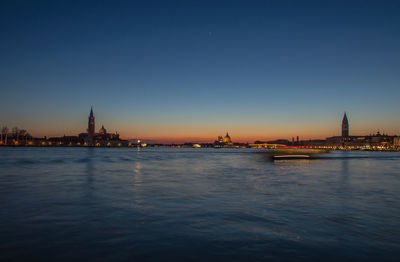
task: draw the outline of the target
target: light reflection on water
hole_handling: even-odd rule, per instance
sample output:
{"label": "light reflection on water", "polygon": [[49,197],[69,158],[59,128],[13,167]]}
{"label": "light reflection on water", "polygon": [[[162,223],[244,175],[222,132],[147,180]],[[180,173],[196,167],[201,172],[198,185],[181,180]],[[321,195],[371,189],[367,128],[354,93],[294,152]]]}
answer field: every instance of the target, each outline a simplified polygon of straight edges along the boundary
{"label": "light reflection on water", "polygon": [[396,261],[400,254],[400,206],[399,153],[379,152],[333,152],[315,160],[301,160],[269,161],[253,150],[221,149],[184,149],[162,148],[129,149],[97,148],[0,148],[0,245],[2,250],[0,260],[27,260],[37,259],[43,261],[100,260],[104,261],[149,260],[234,260],[238,261],[259,260],[291,261],[297,259]]}

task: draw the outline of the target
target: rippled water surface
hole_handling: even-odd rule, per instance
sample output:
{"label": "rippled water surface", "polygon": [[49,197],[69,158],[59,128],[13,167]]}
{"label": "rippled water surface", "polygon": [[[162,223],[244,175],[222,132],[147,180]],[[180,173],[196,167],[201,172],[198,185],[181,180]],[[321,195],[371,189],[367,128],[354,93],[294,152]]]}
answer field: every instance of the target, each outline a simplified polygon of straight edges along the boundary
{"label": "rippled water surface", "polygon": [[258,151],[241,149],[105,148],[8,148],[2,147],[0,153],[0,261],[173,261],[308,261],[317,259],[327,261],[400,261],[400,152],[333,152],[317,160],[271,162]]}

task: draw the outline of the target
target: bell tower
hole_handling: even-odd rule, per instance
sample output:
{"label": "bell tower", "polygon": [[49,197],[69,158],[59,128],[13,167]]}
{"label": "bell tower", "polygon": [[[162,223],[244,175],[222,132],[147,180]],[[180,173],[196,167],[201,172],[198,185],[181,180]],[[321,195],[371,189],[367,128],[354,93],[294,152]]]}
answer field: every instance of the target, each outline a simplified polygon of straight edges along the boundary
{"label": "bell tower", "polygon": [[88,136],[90,137],[94,137],[95,135],[95,118],[94,116],[92,106],[91,109],[88,122]]}
{"label": "bell tower", "polygon": [[342,137],[348,137],[349,135],[349,125],[346,113],[345,111],[344,116],[342,122]]}

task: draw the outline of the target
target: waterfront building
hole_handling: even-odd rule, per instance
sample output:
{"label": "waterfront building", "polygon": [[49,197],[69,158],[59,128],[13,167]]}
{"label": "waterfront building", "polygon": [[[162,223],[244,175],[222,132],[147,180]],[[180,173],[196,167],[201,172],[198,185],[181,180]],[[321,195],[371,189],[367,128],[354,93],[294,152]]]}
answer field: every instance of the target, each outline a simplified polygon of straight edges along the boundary
{"label": "waterfront building", "polygon": [[349,124],[346,113],[345,113],[342,120],[342,136],[338,136],[330,137],[326,138],[325,143],[317,143],[318,146],[324,146],[343,149],[350,149],[373,150],[380,150],[397,149],[396,142],[399,141],[397,136],[390,136],[386,134],[382,134],[378,131],[377,133],[361,136],[349,136]]}
{"label": "waterfront building", "polygon": [[400,149],[400,137],[396,136],[397,137],[394,137],[393,141],[393,145],[395,149]]}
{"label": "waterfront building", "polygon": [[95,119],[93,109],[92,107],[89,116],[88,126],[87,133],[80,133],[78,137],[81,144],[91,146],[127,146],[129,142],[129,141],[122,140],[119,138],[119,134],[117,132],[113,133],[108,133],[103,124],[98,133],[95,132]]}
{"label": "waterfront building", "polygon": [[128,146],[137,147],[146,147],[147,145],[148,144],[141,139],[137,138],[136,139],[132,139],[128,140],[129,144],[128,142]]}
{"label": "waterfront building", "polygon": [[43,142],[45,142],[45,144],[57,146],[58,145],[78,145],[83,144],[83,141],[77,136],[65,136],[65,135],[62,137],[51,137],[42,141]]}
{"label": "waterfront building", "polygon": [[[275,145],[279,146],[280,145],[284,146],[282,145],[290,145],[290,141],[286,139],[278,139],[274,140],[271,140],[266,142],[266,143]],[[297,145],[299,143],[298,139],[297,141]],[[256,141],[255,143],[259,142],[260,141]]]}
{"label": "waterfront building", "polygon": [[225,137],[219,136],[218,137],[216,141],[214,142],[214,146],[217,147],[229,147],[233,146],[233,143],[231,138],[228,133],[229,132],[227,132]]}
{"label": "waterfront building", "polygon": [[232,144],[232,141],[227,131],[225,138],[224,136],[223,142],[227,144]]}
{"label": "waterfront building", "polygon": [[105,126],[103,124],[102,127],[99,131],[100,132],[98,133],[102,135],[107,134],[107,130],[103,127]]}

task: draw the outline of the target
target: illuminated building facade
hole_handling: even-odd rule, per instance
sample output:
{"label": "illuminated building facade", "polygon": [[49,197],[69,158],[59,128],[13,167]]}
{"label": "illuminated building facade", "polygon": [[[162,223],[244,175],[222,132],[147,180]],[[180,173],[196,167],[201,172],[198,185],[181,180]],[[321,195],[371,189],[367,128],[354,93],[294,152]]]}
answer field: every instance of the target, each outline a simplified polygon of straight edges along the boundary
{"label": "illuminated building facade", "polygon": [[227,144],[232,144],[232,141],[227,131],[225,138],[224,136],[223,142]]}
{"label": "illuminated building facade", "polygon": [[106,134],[107,134],[107,132],[105,128],[104,129],[104,125],[101,126],[103,127],[99,130],[99,134],[103,135]]}
{"label": "illuminated building facade", "polygon": [[225,136],[226,137],[218,136],[218,138],[214,143],[215,146],[220,147],[228,147],[233,145],[233,143],[230,136],[229,137],[228,131]]}

